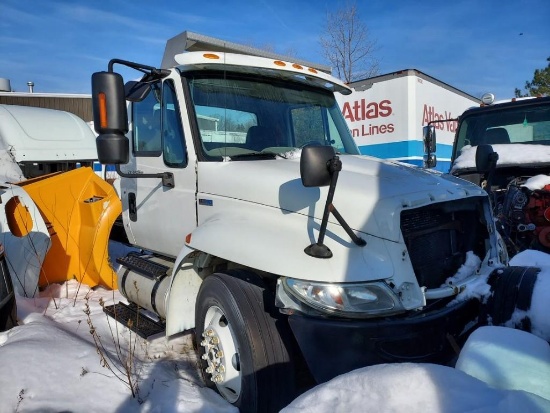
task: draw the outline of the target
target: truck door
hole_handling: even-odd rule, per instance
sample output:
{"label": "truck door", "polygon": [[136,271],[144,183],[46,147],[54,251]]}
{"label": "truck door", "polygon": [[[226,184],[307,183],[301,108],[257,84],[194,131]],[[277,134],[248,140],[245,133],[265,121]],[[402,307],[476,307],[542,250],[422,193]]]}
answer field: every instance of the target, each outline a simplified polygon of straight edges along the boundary
{"label": "truck door", "polygon": [[[132,104],[131,115],[131,150],[130,161],[121,171],[142,174],[154,174],[166,172],[172,173],[174,178],[174,187],[163,186],[161,178],[121,178],[121,196],[123,203],[123,218],[130,241],[146,249],[176,256],[183,246],[185,235],[196,227],[196,213],[195,204],[196,182],[194,152],[187,150],[175,82],[171,79],[153,84],[150,92],[144,100]],[[188,157],[191,152],[192,160]]]}

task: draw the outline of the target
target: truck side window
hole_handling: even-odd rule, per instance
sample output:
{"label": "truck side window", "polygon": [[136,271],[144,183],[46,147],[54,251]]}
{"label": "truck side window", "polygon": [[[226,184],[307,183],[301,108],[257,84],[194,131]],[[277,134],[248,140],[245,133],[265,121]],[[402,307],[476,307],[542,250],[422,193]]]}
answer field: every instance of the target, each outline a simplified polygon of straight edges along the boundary
{"label": "truck side window", "polygon": [[184,168],[187,164],[187,157],[179,107],[174,84],[171,80],[164,81],[163,90],[162,121],[162,146],[164,163],[169,167]]}
{"label": "truck side window", "polygon": [[132,108],[133,128],[133,148],[136,156],[159,156],[162,150],[161,143],[161,127],[160,104],[160,84],[156,83],[152,85],[151,90],[143,101],[134,103]]}

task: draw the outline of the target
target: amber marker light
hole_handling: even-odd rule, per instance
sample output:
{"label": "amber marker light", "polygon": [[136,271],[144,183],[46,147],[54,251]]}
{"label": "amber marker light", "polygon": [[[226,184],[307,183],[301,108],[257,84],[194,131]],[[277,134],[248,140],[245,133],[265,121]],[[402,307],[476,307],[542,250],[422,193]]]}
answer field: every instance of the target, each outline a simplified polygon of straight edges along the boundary
{"label": "amber marker light", "polygon": [[191,240],[192,234],[190,233],[186,235],[185,239],[185,243],[188,244],[192,241]]}
{"label": "amber marker light", "polygon": [[207,53],[203,54],[203,57],[209,59],[217,59],[221,58],[217,55],[212,53]]}
{"label": "amber marker light", "polygon": [[302,70],[304,68],[300,65],[295,63],[291,66],[296,69]]}
{"label": "amber marker light", "polygon": [[286,66],[286,63],[282,61],[276,60],[278,61],[274,61],[274,64],[278,66],[284,66],[282,67]]}
{"label": "amber marker light", "polygon": [[308,68],[308,71],[312,73],[316,74],[318,73],[316,69],[312,68]]}
{"label": "amber marker light", "polygon": [[99,110],[100,126],[102,128],[106,128],[108,127],[107,116],[107,109],[106,96],[104,92],[100,92],[98,95]]}

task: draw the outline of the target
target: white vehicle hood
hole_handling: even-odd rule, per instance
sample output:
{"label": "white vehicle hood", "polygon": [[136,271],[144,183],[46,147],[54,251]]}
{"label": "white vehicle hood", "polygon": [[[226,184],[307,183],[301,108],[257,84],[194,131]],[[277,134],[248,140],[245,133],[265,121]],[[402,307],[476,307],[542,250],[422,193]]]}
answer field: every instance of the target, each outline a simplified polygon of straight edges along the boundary
{"label": "white vehicle hood", "polygon": [[[342,155],[342,171],[340,172],[334,197],[333,204],[353,230],[397,242],[401,239],[399,224],[400,210],[470,196],[486,196],[485,192],[479,187],[454,177],[424,170],[397,162],[385,161],[366,156]],[[200,162],[198,168],[198,193],[199,202],[204,199],[228,198],[281,209],[285,214],[296,213],[322,219],[328,188],[307,188],[302,185],[300,174],[300,158],[286,159],[243,161],[231,161],[218,163]],[[330,222],[337,223],[336,219],[331,215]]]}

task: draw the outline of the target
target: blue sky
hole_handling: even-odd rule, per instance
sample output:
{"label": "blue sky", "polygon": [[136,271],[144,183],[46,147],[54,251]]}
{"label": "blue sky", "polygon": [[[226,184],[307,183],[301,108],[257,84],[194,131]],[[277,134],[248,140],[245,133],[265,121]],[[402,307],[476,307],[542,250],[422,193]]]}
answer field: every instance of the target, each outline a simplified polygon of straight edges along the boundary
{"label": "blue sky", "polygon": [[[95,71],[105,70],[109,59],[118,58],[151,65],[160,65],[166,40],[186,30],[238,43],[259,47],[269,46],[275,53],[290,53],[301,59],[326,64],[318,41],[325,25],[326,13],[343,6],[346,0],[248,0],[169,1],[163,0],[113,0],[107,1],[63,0],[0,0],[0,78],[10,78],[12,89],[26,92],[28,80],[35,83],[35,92],[90,93],[90,76]],[[550,0],[494,0],[416,1],[358,0],[359,15],[379,47],[375,55],[380,63],[380,74],[406,69],[416,69],[477,97],[488,91],[495,93],[499,99],[512,97],[515,87],[523,88],[526,80],[532,80],[535,69],[545,67],[550,53]]]}

